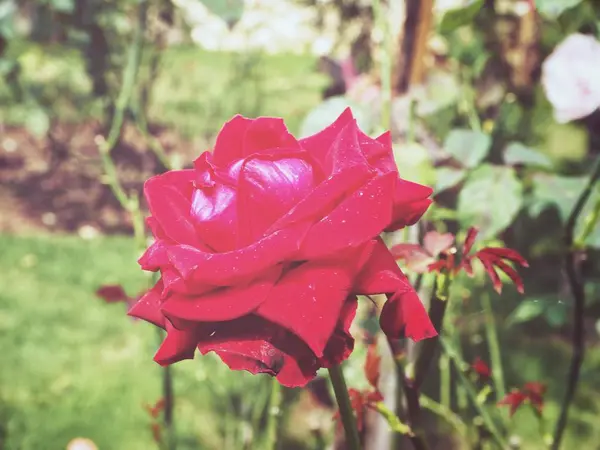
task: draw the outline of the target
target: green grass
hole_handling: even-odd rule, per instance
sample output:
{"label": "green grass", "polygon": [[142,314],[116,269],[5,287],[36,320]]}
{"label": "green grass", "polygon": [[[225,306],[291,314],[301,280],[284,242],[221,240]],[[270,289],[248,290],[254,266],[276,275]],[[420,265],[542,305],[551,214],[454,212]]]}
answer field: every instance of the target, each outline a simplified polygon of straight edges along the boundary
{"label": "green grass", "polygon": [[[101,449],[130,450],[154,449],[144,404],[156,401],[161,395],[161,368],[151,360],[157,345],[156,330],[149,324],[129,320],[122,304],[107,305],[93,295],[99,284],[122,283],[130,294],[135,293],[150,281],[138,268],[133,240],[122,237],[106,237],[85,241],[73,236],[50,236],[28,237],[0,236],[0,347],[2,351],[0,370],[0,442],[6,450],[63,449],[72,438],[81,437],[92,439]],[[259,429],[255,408],[262,410],[269,387],[269,378],[230,371],[212,356],[175,364],[176,421],[180,438],[179,450],[242,448],[239,439],[242,434]],[[527,381],[538,380],[549,383],[546,411],[547,429],[553,424],[564,389],[564,378],[570,354],[566,342],[549,339],[530,339],[518,328],[500,329],[508,386],[518,386]],[[597,418],[600,413],[600,350],[593,346],[588,352],[579,392],[572,413],[564,448],[596,448],[600,439]],[[513,432],[522,438],[526,450],[542,449],[537,418],[525,408],[510,421]],[[357,353],[347,369],[350,384],[356,387],[363,359]],[[470,351],[485,356],[485,345],[477,344]],[[436,396],[438,390],[432,378],[430,395]]]}
{"label": "green grass", "polygon": [[[144,403],[154,403],[161,395],[161,368],[151,360],[157,346],[157,336],[154,327],[140,321],[134,322],[125,315],[125,307],[121,304],[107,305],[93,295],[98,286],[105,283],[123,283],[130,294],[136,292],[148,281],[137,267],[135,250],[131,240],[124,238],[103,238],[87,241],[72,237],[22,237],[0,236],[0,347],[2,351],[0,370],[0,445],[5,434],[4,450],[64,449],[70,439],[81,436],[92,439],[100,449],[123,450],[143,450],[154,448],[149,426],[149,418],[143,407]],[[238,423],[226,420],[233,414],[231,403],[234,396],[242,397],[240,409],[256,403],[257,395],[263,396],[266,378],[231,372],[210,356],[199,360],[183,362],[174,367],[177,400],[176,417],[182,442],[179,448],[223,449],[239,435]],[[240,394],[245,390],[252,393],[244,399]],[[224,421],[234,425],[225,430]]]}

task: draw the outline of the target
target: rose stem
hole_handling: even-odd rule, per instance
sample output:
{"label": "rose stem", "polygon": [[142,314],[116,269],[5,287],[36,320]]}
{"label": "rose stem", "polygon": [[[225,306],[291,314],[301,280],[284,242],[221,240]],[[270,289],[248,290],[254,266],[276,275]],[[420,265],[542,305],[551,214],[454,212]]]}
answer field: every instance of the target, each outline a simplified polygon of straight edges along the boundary
{"label": "rose stem", "polygon": [[345,432],[346,442],[348,450],[360,450],[361,448],[360,441],[355,419],[342,369],[340,365],[335,365],[328,369],[331,381],[339,408],[339,412]]}
{"label": "rose stem", "polygon": [[485,327],[488,346],[489,350],[492,373],[492,377],[497,397],[499,399],[503,398],[506,393],[500,349],[493,311],[488,293],[484,293],[481,298],[482,305],[485,317]]}
{"label": "rose stem", "polygon": [[567,424],[568,414],[579,380],[581,368],[584,359],[585,343],[584,321],[585,315],[585,301],[586,303],[584,284],[580,271],[581,258],[580,253],[583,242],[575,241],[574,236],[578,219],[593,190],[594,186],[600,178],[600,157],[597,157],[595,164],[587,184],[585,188],[578,198],[568,219],[565,229],[565,268],[569,286],[574,300],[573,315],[572,357],[567,382],[567,389],[561,407],[560,414],[555,427],[551,449],[558,450]]}
{"label": "rose stem", "polygon": [[273,450],[277,448],[277,443],[278,419],[280,415],[280,410],[282,397],[281,392],[281,386],[274,376],[271,380],[271,389],[267,413],[266,435],[265,446],[265,450]]}

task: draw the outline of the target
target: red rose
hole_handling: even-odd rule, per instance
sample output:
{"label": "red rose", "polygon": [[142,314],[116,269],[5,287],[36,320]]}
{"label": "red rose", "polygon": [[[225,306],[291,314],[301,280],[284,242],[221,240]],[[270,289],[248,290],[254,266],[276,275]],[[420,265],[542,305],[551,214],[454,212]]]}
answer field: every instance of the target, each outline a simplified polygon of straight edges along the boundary
{"label": "red rose", "polygon": [[314,136],[296,141],[279,118],[248,119],[238,115],[225,124],[217,138],[213,153],[205,152],[194,162],[194,169],[167,172],[145,182],[145,195],[152,215],[147,221],[156,239],[139,261],[144,270],[160,271],[161,279],[129,312],[166,330],[168,335],[154,358],[162,366],[193,357],[196,347],[204,354],[214,350],[231,369],[272,374],[286,386],[302,386],[315,376],[316,369],[339,363],[350,355],[354,341],[348,330],[356,312],[357,296],[385,293],[389,297],[380,317],[383,330],[394,339],[406,335],[417,341],[436,334],[418,297],[378,236],[383,230],[390,231],[415,223],[429,206],[432,189],[400,179],[393,158],[389,133],[374,140],[360,131],[348,109],[332,125]]}

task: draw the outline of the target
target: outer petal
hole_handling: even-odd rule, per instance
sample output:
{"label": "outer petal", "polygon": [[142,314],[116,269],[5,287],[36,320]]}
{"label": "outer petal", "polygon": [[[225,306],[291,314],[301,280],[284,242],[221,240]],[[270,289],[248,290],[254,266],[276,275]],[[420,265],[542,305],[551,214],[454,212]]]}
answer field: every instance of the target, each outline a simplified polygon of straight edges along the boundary
{"label": "outer petal", "polygon": [[394,339],[407,336],[416,341],[435,336],[437,333],[433,326],[421,301],[406,277],[398,267],[391,254],[381,239],[378,239],[370,259],[365,265],[364,269],[357,279],[353,291],[356,294],[368,295],[385,293],[388,297],[388,301],[384,305],[380,318],[381,327],[388,337]]}
{"label": "outer petal", "polygon": [[306,149],[312,156],[323,164],[326,153],[340,133],[343,128],[354,119],[350,108],[346,108],[338,118],[329,126],[323,130],[311,136],[301,139],[299,142],[302,148]]}
{"label": "outer petal", "polygon": [[298,152],[284,152],[288,154],[259,155],[247,159],[242,166],[240,173],[238,187],[239,191],[238,204],[239,220],[240,226],[238,232],[238,246],[244,246],[256,240],[278,219],[286,213],[313,190],[315,182],[312,166],[303,156],[309,156]]}
{"label": "outer petal", "polygon": [[215,164],[223,166],[228,164],[234,160],[243,158],[244,149],[243,148],[244,136],[252,120],[244,117],[240,115],[236,115],[229,121],[224,124],[216,139],[213,154]]}
{"label": "outer petal", "polygon": [[354,346],[354,339],[349,331],[356,314],[357,306],[358,302],[356,296],[348,297],[343,306],[335,329],[325,348],[321,362],[323,367],[327,368],[340,364],[349,357],[353,350]]}
{"label": "outer petal", "polygon": [[303,386],[315,376],[318,368],[318,361],[302,341],[286,330],[274,324],[253,315],[249,315],[237,320],[216,324],[213,330],[200,341],[198,347],[203,354],[214,350],[224,362],[233,370],[244,370],[254,373],[266,373],[276,377],[281,384],[290,387]]}
{"label": "outer petal", "polygon": [[308,224],[299,224],[273,233],[249,246],[234,251],[214,254],[206,252],[190,246],[183,245],[170,247],[167,251],[173,267],[179,272],[186,282],[205,283],[220,286],[227,286],[237,282],[250,279],[279,263],[291,260],[296,253],[306,233]]}
{"label": "outer petal", "polygon": [[138,260],[138,262],[143,270],[152,271],[156,271],[163,267],[170,265],[170,262],[168,258],[167,249],[169,248],[169,244],[163,240],[157,240],[152,243]]}
{"label": "outer petal", "polygon": [[391,339],[396,339],[405,337],[409,337],[415,342],[436,336],[437,332],[433,326],[425,309],[416,292],[412,288],[408,291],[399,291],[392,296],[388,295],[388,299],[382,310],[380,318],[380,325],[385,334]]}
{"label": "outer petal", "polygon": [[168,172],[151,178],[144,184],[144,191],[151,213],[167,236],[176,243],[201,246],[197,236],[191,214],[191,192],[193,188],[193,170]]}
{"label": "outer petal", "polygon": [[333,333],[341,313],[342,307],[349,294],[356,271],[369,256],[373,246],[370,244],[359,249],[341,254],[339,258],[331,261],[308,261],[295,268],[288,271],[271,291],[269,296],[257,310],[256,314],[291,331],[305,342],[317,357],[321,357],[328,342]]}
{"label": "outer petal", "polygon": [[273,286],[281,274],[282,266],[276,266],[257,279],[246,285],[239,285],[217,289],[198,296],[189,296],[174,294],[166,300],[161,309],[164,315],[178,328],[185,328],[185,324],[189,322],[202,322],[223,321],[235,319],[247,314],[257,308],[267,297]]}
{"label": "outer petal", "polygon": [[400,179],[396,186],[396,190],[394,196],[393,220],[391,226],[385,231],[394,231],[407,226],[412,225],[418,221],[428,208],[433,201],[429,198],[434,191],[429,187],[425,186],[402,179]]}
{"label": "outer petal", "polygon": [[359,130],[359,141],[360,147],[370,165],[374,168],[381,174],[391,172],[397,172],[398,170],[394,159],[390,132],[386,132],[374,140]]}
{"label": "outer petal", "polygon": [[142,319],[162,328],[165,328],[165,319],[160,309],[162,303],[161,296],[163,289],[163,282],[161,278],[157,283],[136,302],[128,311],[128,315],[137,318]]}
{"label": "outer petal", "polygon": [[370,240],[380,234],[389,224],[391,219],[393,194],[397,176],[393,173],[388,173],[373,180],[344,200],[327,216],[310,229],[302,246],[298,258],[308,260],[332,254],[344,248],[355,246]]}
{"label": "outer petal", "polygon": [[198,326],[182,330],[175,329],[167,320],[166,325],[167,335],[160,347],[155,355],[154,360],[162,366],[166,366],[185,359],[193,359],[197,344],[201,335],[201,330]]}
{"label": "outer petal", "polygon": [[267,150],[279,148],[296,149],[300,148],[298,141],[290,134],[285,125],[283,119],[268,117],[260,117],[252,121],[246,131],[243,142],[244,150],[244,157]]}

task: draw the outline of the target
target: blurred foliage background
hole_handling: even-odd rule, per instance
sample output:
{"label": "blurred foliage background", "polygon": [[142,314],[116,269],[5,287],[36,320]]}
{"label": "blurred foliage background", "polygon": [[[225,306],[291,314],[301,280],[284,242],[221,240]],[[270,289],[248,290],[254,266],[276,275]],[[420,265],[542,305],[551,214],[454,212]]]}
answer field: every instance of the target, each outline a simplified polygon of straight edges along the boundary
{"label": "blurred foliage background", "polygon": [[[161,369],[150,360],[157,340],[146,324],[130,321],[121,305],[106,305],[93,294],[101,284],[122,284],[132,296],[149,284],[135,262],[139,253],[132,238],[132,221],[108,188],[98,148],[118,114],[124,123],[111,154],[126,192],[140,193],[144,179],[173,167],[187,167],[199,153],[210,148],[221,125],[235,114],[282,116],[296,137],[308,135],[331,122],[346,106],[351,106],[362,128],[372,135],[391,128],[400,172],[407,179],[434,186],[436,201],[422,227],[462,234],[467,227],[477,225],[487,243],[517,248],[529,261],[523,298],[510,289],[493,296],[482,275],[455,282],[452,296],[460,300],[450,319],[464,344],[465,360],[487,355],[481,296],[489,296],[500,338],[506,381],[512,387],[535,379],[549,384],[544,423],[550,427],[559,410],[570,355],[571,303],[562,270],[562,229],[575,199],[584,188],[592,160],[600,154],[600,112],[569,123],[557,123],[540,81],[543,61],[566,36],[575,33],[600,35],[600,3],[593,0],[404,0],[3,0],[0,4],[0,304],[0,449],[65,449],[74,438],[84,437],[101,449],[130,450],[155,447],[147,408],[161,397]],[[178,449],[258,449],[270,386],[266,378],[231,372],[209,355],[174,367]],[[599,449],[600,379],[598,253],[600,229],[596,224],[600,198],[596,189],[585,214],[587,257],[582,266],[589,298],[586,320],[588,353],[564,448]],[[322,449],[334,436],[333,409],[316,401],[307,390],[285,390],[278,449]],[[523,449],[545,448],[535,414],[523,410],[510,422],[511,442]],[[464,448],[439,417],[427,415],[427,426],[439,449]],[[351,386],[366,386],[362,371],[365,350],[360,343],[347,369]],[[385,448],[385,426],[370,418],[368,449]],[[418,238],[418,226],[390,238],[391,242]],[[435,374],[424,389],[430,397],[439,398]],[[366,309],[356,326],[371,326]],[[475,414],[467,408],[460,410],[467,418]]]}

